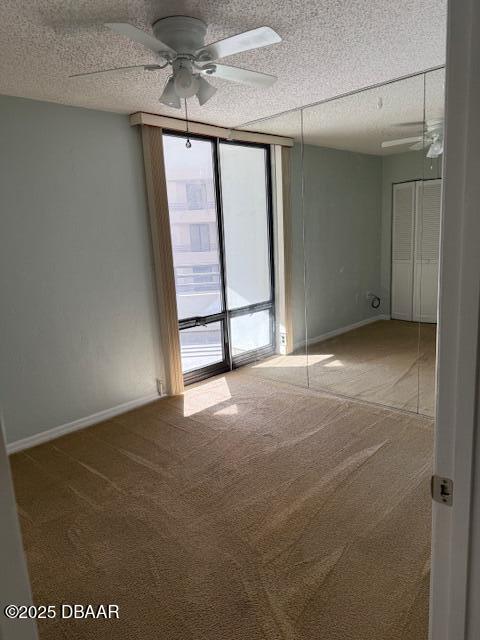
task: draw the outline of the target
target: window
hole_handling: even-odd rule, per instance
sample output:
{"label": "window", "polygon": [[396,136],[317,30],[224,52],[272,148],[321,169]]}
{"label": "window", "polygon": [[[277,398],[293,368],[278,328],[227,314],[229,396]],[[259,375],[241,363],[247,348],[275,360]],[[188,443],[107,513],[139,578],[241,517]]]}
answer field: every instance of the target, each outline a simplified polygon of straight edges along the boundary
{"label": "window", "polygon": [[198,210],[205,209],[207,202],[206,191],[206,187],[205,183],[198,183],[193,182],[189,183],[186,183],[186,189],[188,208],[190,210]]}
{"label": "window", "polygon": [[175,267],[175,274],[176,289],[178,294],[209,292],[219,292],[221,284],[219,268],[218,264],[212,264],[210,265],[183,267]]}
{"label": "window", "polygon": [[268,301],[272,298],[271,265],[269,240],[269,215],[266,170],[266,153],[264,148],[236,144],[220,143],[221,185],[223,219],[225,242],[225,253],[228,307],[232,310]]}
{"label": "window", "polygon": [[190,247],[191,251],[211,251],[209,224],[189,224],[190,240]]}
{"label": "window", "polygon": [[265,146],[222,141],[191,136],[191,146],[187,149],[184,136],[164,134],[164,155],[171,230],[183,372],[186,381],[195,381],[273,353],[275,342],[273,260],[270,197],[269,148]]}
{"label": "window", "polygon": [[[185,200],[186,189],[185,185],[200,187],[197,193],[206,192],[207,183],[213,197],[215,196],[214,181],[215,172],[212,141],[192,140],[192,147],[186,150],[185,139],[179,136],[164,135],[164,156],[175,273],[178,315],[180,323],[190,318],[220,313],[223,309],[216,204],[215,200],[211,209],[191,211],[187,210],[188,204]],[[197,273],[196,268],[203,268],[210,266],[211,274]],[[180,183],[182,187],[182,198],[179,197]]]}
{"label": "window", "polygon": [[223,337],[222,326],[220,322],[216,322],[201,326],[196,326],[180,330],[180,339],[182,366],[184,374],[202,368],[221,363],[225,357],[223,343]]}

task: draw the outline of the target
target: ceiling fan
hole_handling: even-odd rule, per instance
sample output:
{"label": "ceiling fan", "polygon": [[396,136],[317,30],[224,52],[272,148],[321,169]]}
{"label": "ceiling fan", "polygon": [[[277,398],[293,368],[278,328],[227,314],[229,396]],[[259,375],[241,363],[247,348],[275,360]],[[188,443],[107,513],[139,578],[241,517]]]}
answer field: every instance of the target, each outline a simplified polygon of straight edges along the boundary
{"label": "ceiling fan", "polygon": [[128,23],[105,23],[106,27],[134,41],[155,52],[161,59],[161,63],[130,66],[76,74],[69,77],[77,77],[125,69],[142,68],[148,72],[172,66],[172,73],[167,80],[160,98],[160,102],[170,107],[181,108],[181,100],[196,96],[200,105],[205,104],[218,90],[204,78],[215,77],[256,87],[269,87],[277,80],[276,76],[227,65],[216,62],[227,56],[281,42],[281,37],[272,29],[265,26],[244,32],[210,44],[204,44],[207,26],[201,19],[184,16],[173,16],[158,20],[152,25],[153,36]]}
{"label": "ceiling fan", "polygon": [[[437,158],[443,154],[444,125],[443,120],[433,120],[426,123],[424,129],[424,134],[420,135],[393,140],[383,141],[381,147],[385,148],[404,145],[411,144],[410,149],[415,150],[428,149],[426,156],[429,158]],[[407,123],[401,126],[423,126],[423,122]]]}

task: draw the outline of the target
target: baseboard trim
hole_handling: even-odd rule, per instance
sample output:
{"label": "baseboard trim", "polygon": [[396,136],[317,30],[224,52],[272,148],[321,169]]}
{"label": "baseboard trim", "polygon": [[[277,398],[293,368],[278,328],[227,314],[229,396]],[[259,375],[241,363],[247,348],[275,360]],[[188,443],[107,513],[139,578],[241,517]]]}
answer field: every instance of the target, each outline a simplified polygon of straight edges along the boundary
{"label": "baseboard trim", "polygon": [[83,418],[61,425],[19,440],[7,444],[7,452],[9,455],[35,446],[49,441],[64,435],[98,423],[152,402],[161,398],[161,396],[155,393],[121,404],[109,409],[104,410]]}
{"label": "baseboard trim", "polygon": [[389,320],[391,319],[390,315],[384,314],[379,314],[351,324],[308,339],[308,341],[304,340],[294,344],[296,350],[303,347],[307,344],[310,346],[323,341],[351,331],[366,325],[382,320]]}

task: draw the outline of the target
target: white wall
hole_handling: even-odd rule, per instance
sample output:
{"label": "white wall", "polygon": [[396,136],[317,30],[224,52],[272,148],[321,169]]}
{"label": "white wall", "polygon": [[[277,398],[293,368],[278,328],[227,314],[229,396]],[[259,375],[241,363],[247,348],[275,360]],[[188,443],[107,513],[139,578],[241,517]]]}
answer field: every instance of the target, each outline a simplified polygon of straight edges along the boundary
{"label": "white wall", "polygon": [[126,116],[0,96],[0,296],[2,308],[0,315],[0,405],[3,410],[7,439],[11,442],[154,393],[156,389],[158,342],[156,332],[155,305],[140,138],[137,130],[130,127]]}

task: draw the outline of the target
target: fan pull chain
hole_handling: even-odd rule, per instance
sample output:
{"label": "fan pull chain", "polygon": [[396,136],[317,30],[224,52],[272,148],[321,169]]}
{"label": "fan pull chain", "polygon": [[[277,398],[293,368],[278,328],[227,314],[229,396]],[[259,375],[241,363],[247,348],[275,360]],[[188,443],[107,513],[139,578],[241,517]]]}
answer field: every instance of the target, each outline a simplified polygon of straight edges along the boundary
{"label": "fan pull chain", "polygon": [[188,114],[187,103],[187,99],[185,99],[185,110],[186,128],[187,138],[186,145],[185,145],[187,149],[190,149],[192,145],[190,140],[189,137],[189,127]]}

